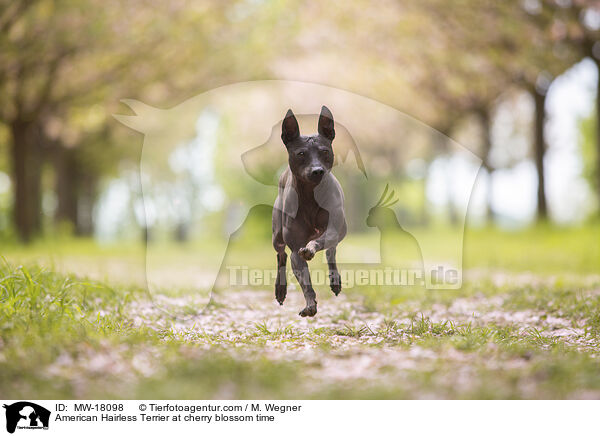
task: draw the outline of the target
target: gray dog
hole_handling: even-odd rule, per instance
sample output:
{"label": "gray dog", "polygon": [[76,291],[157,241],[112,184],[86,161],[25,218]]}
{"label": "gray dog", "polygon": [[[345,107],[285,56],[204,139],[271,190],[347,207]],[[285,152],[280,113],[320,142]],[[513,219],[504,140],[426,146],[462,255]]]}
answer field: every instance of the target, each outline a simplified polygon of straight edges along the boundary
{"label": "gray dog", "polygon": [[317,313],[316,295],[311,282],[307,261],[311,260],[319,250],[326,250],[331,289],[337,296],[341,291],[341,281],[335,259],[336,247],[346,234],[347,229],[344,212],[344,196],[341,186],[331,171],[334,161],[332,142],[335,136],[333,116],[327,107],[323,105],[318,124],[318,134],[307,136],[300,135],[298,123],[292,111],[288,111],[282,123],[282,139],[287,149],[289,166],[280,177],[278,195],[275,201],[272,220],[273,237],[272,241],[277,254],[278,267],[275,288],[276,299],[282,305],[287,293],[286,270],[287,256],[285,250],[286,245],[290,248],[292,269],[302,289],[306,302],[306,307],[299,312],[302,317],[313,316]]}

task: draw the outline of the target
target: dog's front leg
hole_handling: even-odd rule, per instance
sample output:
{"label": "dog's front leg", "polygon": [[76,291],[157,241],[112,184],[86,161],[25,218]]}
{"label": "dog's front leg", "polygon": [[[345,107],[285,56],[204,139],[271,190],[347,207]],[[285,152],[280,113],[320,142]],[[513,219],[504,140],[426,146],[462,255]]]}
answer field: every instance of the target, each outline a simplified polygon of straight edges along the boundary
{"label": "dog's front leg", "polygon": [[317,252],[323,250],[323,249],[327,250],[331,248],[335,249],[336,246],[341,238],[340,239],[340,234],[336,228],[328,228],[324,234],[320,237],[314,240],[309,241],[304,248],[299,249],[299,254],[303,259],[308,261],[312,260]]}
{"label": "dog's front leg", "polygon": [[335,249],[338,243],[342,240],[346,233],[346,225],[344,213],[342,208],[335,208],[330,211],[326,230],[321,236],[316,239],[309,241],[306,246],[300,249],[299,253],[302,258],[308,261],[312,260],[316,253],[321,250]]}
{"label": "dog's front leg", "polygon": [[317,313],[317,306],[316,295],[312,285],[307,262],[295,251],[291,255],[291,262],[293,271],[302,289],[306,302],[306,307],[298,313],[303,317],[309,316],[312,317]]}

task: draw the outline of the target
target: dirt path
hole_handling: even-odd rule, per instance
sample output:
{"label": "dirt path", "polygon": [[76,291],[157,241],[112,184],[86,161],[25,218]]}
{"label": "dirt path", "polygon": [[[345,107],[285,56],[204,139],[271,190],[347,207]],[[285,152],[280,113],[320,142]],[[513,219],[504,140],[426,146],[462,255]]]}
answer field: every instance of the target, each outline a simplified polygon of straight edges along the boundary
{"label": "dirt path", "polygon": [[[170,330],[204,352],[222,351],[237,359],[252,361],[258,357],[277,363],[298,363],[306,384],[302,392],[320,392],[341,382],[355,389],[400,387],[408,398],[449,398],[478,396],[535,398],[547,395],[536,369],[557,345],[594,357],[600,344],[596,335],[590,335],[586,328],[586,320],[528,307],[513,310],[507,309],[507,303],[515,294],[479,295],[457,298],[445,303],[426,304],[424,309],[419,310],[419,301],[411,301],[388,308],[385,316],[379,312],[367,310],[360,295],[325,296],[319,299],[319,312],[315,318],[300,318],[297,312],[305,305],[300,290],[290,289],[284,307],[276,303],[271,292],[251,290],[228,292],[213,296],[213,302],[201,313],[189,313],[196,303],[190,298],[160,298],[162,310],[148,302],[131,306],[129,310],[135,325]],[[600,397],[600,392],[576,391],[568,394],[573,397]],[[523,381],[515,386],[499,380],[509,374]],[[597,298],[600,290],[587,290],[584,296]]]}

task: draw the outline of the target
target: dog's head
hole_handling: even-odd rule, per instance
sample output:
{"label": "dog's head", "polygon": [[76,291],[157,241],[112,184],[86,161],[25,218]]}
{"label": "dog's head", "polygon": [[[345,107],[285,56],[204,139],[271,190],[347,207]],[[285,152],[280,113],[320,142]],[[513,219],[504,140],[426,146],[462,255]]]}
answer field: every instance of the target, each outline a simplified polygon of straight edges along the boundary
{"label": "dog's head", "polygon": [[300,135],[299,124],[290,108],[287,113],[282,123],[282,131],[281,138],[287,149],[289,166],[295,177],[306,183],[316,185],[320,183],[326,173],[330,171],[333,165],[334,159],[332,144],[335,134],[333,116],[327,107],[323,106],[320,115],[318,125],[318,133],[310,136]]}

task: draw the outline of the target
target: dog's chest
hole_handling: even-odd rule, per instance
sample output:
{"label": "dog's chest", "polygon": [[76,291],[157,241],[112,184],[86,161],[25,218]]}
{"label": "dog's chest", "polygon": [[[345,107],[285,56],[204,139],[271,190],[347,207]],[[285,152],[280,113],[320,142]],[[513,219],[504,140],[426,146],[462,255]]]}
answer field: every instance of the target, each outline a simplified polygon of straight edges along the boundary
{"label": "dog's chest", "polygon": [[311,233],[310,237],[311,239],[319,236],[326,230],[328,221],[328,212],[324,209],[318,206],[316,202],[313,204],[301,204],[297,212],[296,220],[301,222],[304,227]]}

